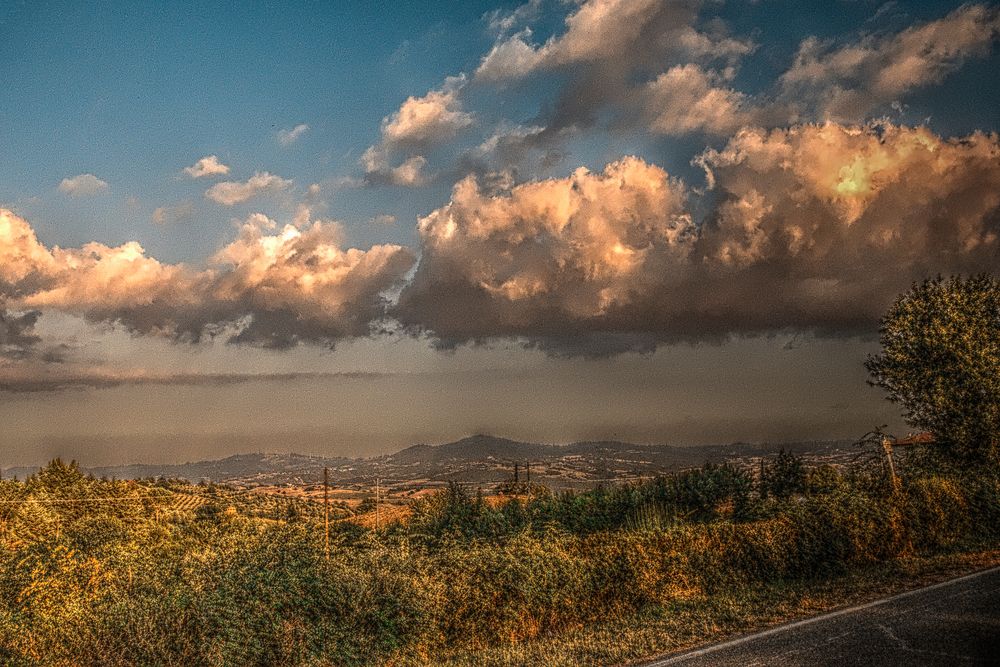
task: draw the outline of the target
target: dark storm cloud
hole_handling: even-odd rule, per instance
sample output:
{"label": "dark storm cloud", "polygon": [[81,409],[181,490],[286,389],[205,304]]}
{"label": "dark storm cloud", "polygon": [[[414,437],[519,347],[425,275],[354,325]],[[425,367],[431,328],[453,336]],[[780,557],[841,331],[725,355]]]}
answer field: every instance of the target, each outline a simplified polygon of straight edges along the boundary
{"label": "dark storm cloud", "polygon": [[15,359],[22,359],[30,356],[41,339],[34,332],[34,327],[40,314],[37,310],[18,315],[5,311],[0,307],[0,357]]}

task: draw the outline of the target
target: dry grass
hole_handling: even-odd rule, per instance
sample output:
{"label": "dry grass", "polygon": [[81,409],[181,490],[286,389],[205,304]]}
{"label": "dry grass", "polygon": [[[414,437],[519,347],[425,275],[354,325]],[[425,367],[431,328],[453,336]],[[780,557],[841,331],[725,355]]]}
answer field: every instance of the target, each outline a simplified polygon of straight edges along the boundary
{"label": "dry grass", "polygon": [[541,664],[555,667],[585,665],[639,665],[656,657],[844,607],[863,603],[979,570],[1000,565],[1000,550],[987,550],[925,558],[906,558],[831,579],[761,586],[757,591],[696,597],[642,613],[576,628],[555,636],[497,646],[482,651],[455,651],[433,657],[427,664],[458,666],[498,666]]}

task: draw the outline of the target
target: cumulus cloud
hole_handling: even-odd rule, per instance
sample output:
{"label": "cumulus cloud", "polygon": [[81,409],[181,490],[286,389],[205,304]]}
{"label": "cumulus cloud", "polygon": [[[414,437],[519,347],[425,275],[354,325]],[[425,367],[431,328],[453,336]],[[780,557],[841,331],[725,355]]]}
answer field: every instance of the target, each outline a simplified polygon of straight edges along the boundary
{"label": "cumulus cloud", "polygon": [[390,166],[388,153],[380,147],[373,147],[366,150],[360,161],[366,171],[366,182],[370,184],[389,184],[407,187],[417,187],[423,185],[429,180],[425,170],[427,159],[420,155],[412,155],[395,167]]}
{"label": "cumulus cloud", "polygon": [[381,131],[384,144],[390,146],[425,145],[452,138],[459,131],[473,124],[473,115],[463,110],[457,94],[464,79],[457,79],[440,90],[432,90],[422,97],[409,97],[396,112],[383,119]]}
{"label": "cumulus cloud", "polygon": [[216,155],[210,155],[199,159],[194,165],[183,168],[183,172],[192,178],[200,178],[218,175],[225,175],[229,173],[230,167],[221,163]]}
{"label": "cumulus cloud", "polygon": [[668,54],[696,60],[737,59],[755,49],[752,41],[733,38],[721,31],[718,23],[709,31],[695,27],[702,2],[695,0],[664,3],[659,0],[587,0],[565,19],[566,30],[540,45],[531,44],[531,29],[525,29],[498,42],[482,59],[476,73],[478,80],[499,81],[525,77],[538,70],[590,63],[623,71],[642,65],[652,65]]}
{"label": "cumulus cloud", "polygon": [[[531,138],[537,144],[561,141],[568,129],[582,130],[598,122],[607,108],[621,116],[613,124],[647,124],[656,118],[660,132],[720,131],[720,117],[703,123],[695,122],[694,112],[676,122],[667,117],[684,103],[692,101],[714,114],[713,104],[720,102],[732,108],[745,105],[740,93],[716,85],[732,75],[715,73],[715,67],[727,71],[756,48],[751,40],[732,37],[720,20],[702,22],[700,15],[703,3],[698,0],[663,2],[656,0],[586,0],[565,19],[565,30],[541,44],[534,43],[530,28],[499,39],[481,61],[474,76],[479,82],[498,83],[521,79],[543,70],[558,70],[566,75],[555,103],[544,113],[544,131]],[[701,74],[701,81],[692,80],[693,73]]]}
{"label": "cumulus cloud", "polygon": [[498,84],[523,79],[543,70],[562,73],[556,98],[535,120],[543,130],[518,142],[514,137],[509,144],[557,145],[568,136],[598,125],[677,136],[694,133],[724,137],[747,125],[778,127],[797,123],[830,120],[845,123],[863,123],[917,89],[936,84],[970,58],[988,55],[1000,32],[1000,8],[978,4],[961,6],[946,16],[891,33],[866,34],[846,40],[804,39],[786,72],[771,84],[750,94],[735,87],[737,69],[742,59],[757,48],[753,40],[729,34],[723,21],[702,16],[706,4],[696,0],[665,3],[657,0],[586,0],[577,4],[565,20],[565,29],[542,43],[536,41],[530,28],[497,30],[497,41],[480,62],[475,74],[476,81]]}
{"label": "cumulus cloud", "polygon": [[61,181],[58,187],[58,191],[73,197],[80,197],[91,196],[105,192],[109,189],[108,183],[89,173],[85,173],[70,178],[66,178]]}
{"label": "cumulus cloud", "polygon": [[278,132],[277,137],[280,144],[287,147],[294,143],[310,129],[310,125],[302,123],[290,129],[283,129]]}
{"label": "cumulus cloud", "polygon": [[781,97],[791,107],[820,118],[855,123],[876,107],[887,105],[913,90],[940,82],[968,58],[988,55],[1000,31],[1000,8],[980,5],[964,5],[943,18],[908,28],[894,35],[880,36],[869,35],[854,43],[841,46],[812,37],[803,41],[792,65],[780,79]]}
{"label": "cumulus cloud", "polygon": [[658,167],[627,157],[596,173],[581,169],[568,178],[520,184],[500,193],[484,193],[473,178],[458,183],[448,204],[420,220],[421,263],[393,312],[410,331],[426,333],[443,346],[511,337],[564,354],[604,354],[626,350],[648,350],[663,342],[715,339],[793,329],[840,335],[869,332],[892,299],[912,282],[929,274],[994,270],[1000,263],[1000,144],[995,135],[974,134],[959,140],[944,140],[928,130],[887,125],[845,126],[830,123],[773,130],[743,129],[720,150],[705,152],[698,160],[710,178],[712,209],[705,221],[693,222],[687,201],[692,191]]}
{"label": "cumulus cloud", "polygon": [[[427,159],[413,151],[425,149],[453,138],[462,130],[473,124],[475,116],[463,110],[459,94],[465,83],[464,76],[448,78],[441,89],[431,91],[422,97],[409,97],[397,111],[383,119],[380,132],[380,142],[367,148],[359,161],[368,176],[368,182],[389,183],[411,187],[422,185],[427,181],[424,169]],[[394,155],[403,151],[411,153],[399,165],[392,167],[391,162]]]}
{"label": "cumulus cloud", "polygon": [[695,64],[674,66],[648,84],[644,91],[645,99],[642,104],[650,130],[659,134],[678,135],[696,132],[718,135],[728,135],[751,120],[754,114],[747,96],[735,90],[725,87],[725,77],[703,69]]}
{"label": "cumulus cloud", "polygon": [[[233,329],[231,341],[282,349],[303,341],[332,345],[341,338],[366,335],[385,310],[384,292],[397,284],[415,261],[412,252],[398,245],[377,245],[368,250],[342,249],[342,230],[337,222],[300,220],[298,225],[281,226],[257,213],[244,222],[236,239],[219,251],[205,269],[166,264],[146,255],[141,245],[131,242],[113,248],[94,242],[77,249],[47,248],[38,241],[29,223],[8,210],[0,210],[0,294],[10,310],[54,310],[81,315],[90,321],[117,323],[136,333],[162,335],[192,342]],[[26,319],[17,331],[28,332]]]}
{"label": "cumulus cloud", "polygon": [[204,193],[207,198],[226,206],[230,206],[247,201],[263,194],[271,194],[286,190],[292,186],[293,182],[265,171],[256,173],[245,182],[221,182],[214,185]]}

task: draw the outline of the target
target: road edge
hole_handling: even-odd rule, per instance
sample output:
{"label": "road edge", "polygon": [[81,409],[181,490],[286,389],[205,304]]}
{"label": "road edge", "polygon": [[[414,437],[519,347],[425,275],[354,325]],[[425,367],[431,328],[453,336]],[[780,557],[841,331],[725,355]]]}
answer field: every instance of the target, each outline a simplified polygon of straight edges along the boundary
{"label": "road edge", "polygon": [[665,654],[657,658],[638,663],[633,663],[634,667],[664,667],[678,663],[684,660],[710,654],[720,650],[737,646],[753,640],[769,636],[829,619],[876,607],[925,592],[973,579],[993,573],[1000,572],[1000,565],[998,565],[946,580],[861,604],[842,608],[794,621],[784,623],[762,630],[724,640],[698,648]]}

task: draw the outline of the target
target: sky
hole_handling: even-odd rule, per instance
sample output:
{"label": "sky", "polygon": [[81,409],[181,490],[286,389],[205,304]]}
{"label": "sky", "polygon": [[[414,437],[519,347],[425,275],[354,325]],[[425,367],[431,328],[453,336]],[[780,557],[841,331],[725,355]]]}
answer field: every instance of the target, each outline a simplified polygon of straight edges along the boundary
{"label": "sky", "polygon": [[7,2],[0,4],[0,378],[0,465],[37,464],[57,454],[89,465],[195,460],[251,450],[366,456],[482,432],[547,443],[604,438],[671,444],[849,438],[882,424],[905,433],[898,409],[865,382],[864,358],[877,350],[878,318],[915,281],[939,274],[996,273],[1000,264],[1000,110],[998,3],[735,0],[549,0],[429,2],[127,3]]}

